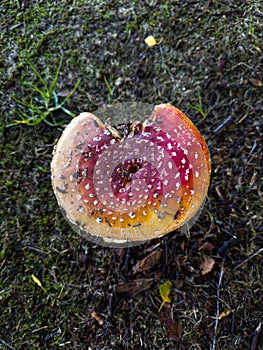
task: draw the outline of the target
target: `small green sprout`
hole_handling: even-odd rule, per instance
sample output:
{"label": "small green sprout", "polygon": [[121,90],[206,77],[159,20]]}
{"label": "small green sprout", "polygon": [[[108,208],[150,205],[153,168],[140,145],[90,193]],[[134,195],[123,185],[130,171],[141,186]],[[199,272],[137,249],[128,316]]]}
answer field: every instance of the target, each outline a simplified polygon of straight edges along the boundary
{"label": "small green sprout", "polygon": [[192,109],[197,111],[198,112],[202,115],[202,119],[197,122],[196,125],[197,125],[204,120],[205,120],[209,112],[209,109],[205,110],[203,108],[202,100],[201,95],[198,91],[198,105],[194,105],[190,104],[189,105]]}

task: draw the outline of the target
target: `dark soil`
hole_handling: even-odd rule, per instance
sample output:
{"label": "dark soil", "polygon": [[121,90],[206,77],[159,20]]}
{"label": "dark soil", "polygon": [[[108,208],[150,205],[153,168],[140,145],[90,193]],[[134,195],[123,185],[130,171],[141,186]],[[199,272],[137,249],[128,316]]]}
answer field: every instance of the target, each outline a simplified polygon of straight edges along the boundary
{"label": "dark soil", "polygon": [[[0,178],[1,247],[0,278],[0,349],[181,349],[242,349],[263,350],[263,336],[260,330],[263,314],[262,158],[263,150],[263,6],[262,1],[218,0],[202,1],[161,0],[133,1],[72,0],[50,1],[2,0],[0,6],[0,91],[1,95],[0,144],[1,157]],[[78,79],[82,80],[76,92],[67,102],[66,108],[76,115],[84,111],[94,111],[100,106],[117,102],[137,101],[156,104],[169,102],[184,111],[198,127],[207,141],[211,153],[212,167],[211,184],[204,209],[189,235],[175,232],[165,237],[131,249],[129,263],[123,266],[125,251],[96,246],[73,232],[61,214],[51,188],[50,167],[53,147],[64,126],[52,127],[43,121],[34,127],[20,124],[10,127],[6,126],[19,119],[18,112],[21,107],[12,96],[27,102],[31,98],[23,82],[40,83],[27,61],[29,60],[48,82],[52,80],[62,55],[63,61],[56,90],[59,96],[72,89]],[[136,263],[157,250],[159,259],[148,269],[134,273],[133,267]],[[168,279],[172,282],[170,301],[158,312],[162,301],[158,287]],[[202,274],[202,265],[211,257],[215,263],[210,272]],[[62,111],[53,115],[56,120],[67,124],[71,118]],[[143,39],[152,34],[159,44],[152,47],[146,45]],[[42,288],[33,280],[32,274],[41,282]]]}

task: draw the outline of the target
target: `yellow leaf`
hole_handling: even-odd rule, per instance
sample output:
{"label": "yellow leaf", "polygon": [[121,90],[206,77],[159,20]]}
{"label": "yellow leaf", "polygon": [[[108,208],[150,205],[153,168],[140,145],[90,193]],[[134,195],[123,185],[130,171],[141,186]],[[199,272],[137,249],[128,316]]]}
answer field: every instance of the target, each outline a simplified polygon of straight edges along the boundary
{"label": "yellow leaf", "polygon": [[150,47],[160,44],[162,42],[162,38],[158,43],[153,36],[149,36],[145,38],[145,43]]}
{"label": "yellow leaf", "polygon": [[171,281],[167,280],[165,283],[161,284],[159,288],[160,294],[162,298],[163,301],[158,311],[160,312],[165,302],[169,303],[171,302],[171,298],[170,300],[169,296],[171,289],[172,284]]}
{"label": "yellow leaf", "polygon": [[221,312],[219,316],[218,317],[219,321],[220,320],[225,317],[229,315],[231,312],[231,310],[226,310],[222,312]]}
{"label": "yellow leaf", "polygon": [[36,276],[32,274],[31,276],[34,282],[44,291],[46,291],[43,287],[40,281]]}
{"label": "yellow leaf", "polygon": [[149,46],[151,47],[152,46],[156,45],[157,43],[154,37],[152,36],[147,36],[149,37],[145,38],[145,43]]}
{"label": "yellow leaf", "polygon": [[[233,310],[226,310],[222,312],[218,315],[218,320],[222,320],[221,319],[228,316],[232,311]],[[216,319],[216,317],[211,316],[211,318]]]}

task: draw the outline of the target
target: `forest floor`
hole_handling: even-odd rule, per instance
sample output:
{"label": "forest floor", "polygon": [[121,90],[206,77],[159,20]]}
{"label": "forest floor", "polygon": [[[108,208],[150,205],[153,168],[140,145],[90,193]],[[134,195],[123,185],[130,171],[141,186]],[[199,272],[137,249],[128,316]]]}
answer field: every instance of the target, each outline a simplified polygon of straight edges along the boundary
{"label": "forest floor", "polygon": [[[192,1],[181,0],[111,1],[62,0],[48,1],[2,0],[0,6],[0,153],[0,216],[0,349],[90,349],[94,350],[143,349],[213,349],[263,350],[263,337],[261,327],[263,319],[263,224],[262,220],[263,88],[263,1],[222,0]],[[65,125],[76,115],[84,111],[95,112],[102,105],[133,101],[155,104],[169,103],[181,109],[198,127],[208,144],[212,163],[211,182],[204,209],[188,235],[176,232],[131,249],[129,262],[124,269],[125,250],[102,247],[87,241],[72,230],[62,215],[52,190],[50,168],[53,148]],[[159,287],[169,280],[172,284],[168,302],[159,310],[162,300]],[[40,93],[53,82],[51,100],[44,106]],[[133,268],[139,261],[145,268],[145,260],[151,253],[154,258],[146,268],[137,271]],[[150,47],[144,41],[151,34],[158,43]],[[65,104],[59,105],[65,97],[69,97]]]}

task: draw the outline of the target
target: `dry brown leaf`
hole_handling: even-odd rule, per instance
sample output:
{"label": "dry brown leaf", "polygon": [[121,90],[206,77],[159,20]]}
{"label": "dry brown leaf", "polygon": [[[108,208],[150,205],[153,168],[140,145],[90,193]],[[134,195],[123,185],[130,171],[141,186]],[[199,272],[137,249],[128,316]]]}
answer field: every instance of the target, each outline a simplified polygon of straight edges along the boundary
{"label": "dry brown leaf", "polygon": [[103,325],[104,322],[102,318],[94,311],[92,312],[91,313],[91,317],[96,320],[99,324],[99,325]]}
{"label": "dry brown leaf", "polygon": [[139,272],[148,270],[154,266],[160,259],[162,254],[161,251],[162,250],[156,250],[152,252],[143,259],[137,262],[135,266],[132,269],[133,274],[135,274]]}
{"label": "dry brown leaf", "polygon": [[150,288],[153,282],[153,278],[147,279],[141,278],[143,279],[137,279],[132,281],[128,281],[120,283],[117,287],[116,290],[117,293],[126,293],[133,297],[141,292],[146,290]]}
{"label": "dry brown leaf", "polygon": [[179,339],[182,331],[181,327],[178,321],[174,319],[171,318],[171,314],[169,310],[166,309],[161,312],[160,311],[159,317],[160,321],[164,327],[168,330],[167,337],[167,338],[172,339]]}
{"label": "dry brown leaf", "polygon": [[215,247],[212,243],[206,242],[198,249],[201,251],[206,252],[204,251],[209,251],[211,252]]}
{"label": "dry brown leaf", "polygon": [[212,257],[205,255],[203,255],[203,260],[200,265],[201,274],[204,275],[210,272],[212,269],[215,263],[215,261]]}
{"label": "dry brown leaf", "polygon": [[184,284],[184,280],[173,280],[173,284],[175,288],[180,289],[182,288]]}
{"label": "dry brown leaf", "polygon": [[252,78],[249,79],[249,80],[254,86],[261,87],[262,86],[262,82],[259,80]]}

